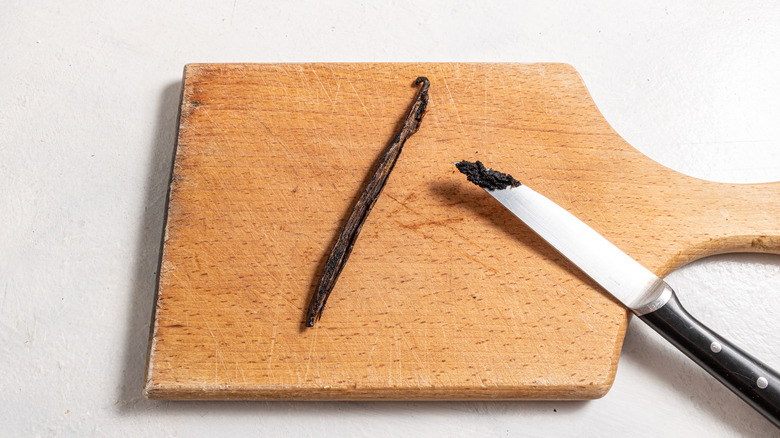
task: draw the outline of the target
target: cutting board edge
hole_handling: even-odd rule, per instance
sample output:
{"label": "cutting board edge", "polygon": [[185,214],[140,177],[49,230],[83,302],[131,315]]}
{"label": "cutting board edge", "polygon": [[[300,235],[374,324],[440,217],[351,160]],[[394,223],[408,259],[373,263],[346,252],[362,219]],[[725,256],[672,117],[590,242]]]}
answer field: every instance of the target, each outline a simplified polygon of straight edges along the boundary
{"label": "cutting board edge", "polygon": [[328,388],[307,388],[285,387],[272,388],[248,386],[239,390],[215,386],[165,386],[157,385],[152,381],[148,381],[143,391],[145,397],[152,400],[161,400],[184,401],[188,400],[241,401],[484,401],[577,400],[592,400],[604,397],[611,388],[616,373],[612,373],[601,382],[593,382],[587,385],[574,386],[570,385],[523,387],[521,391],[516,387],[508,387],[504,389],[488,389],[472,387],[454,388],[448,387],[432,389],[390,388],[361,389],[349,388],[332,389]]}
{"label": "cutting board edge", "polygon": [[768,234],[754,234],[719,237],[703,241],[699,244],[690,247],[665,262],[654,273],[662,279],[674,271],[684,266],[705,258],[719,255],[740,253],[747,254],[769,254],[780,255],[780,235]]}
{"label": "cutting board edge", "polygon": [[158,326],[158,303],[161,290],[160,283],[165,253],[165,243],[168,232],[169,222],[168,217],[170,209],[170,204],[174,179],[176,160],[179,147],[179,138],[184,106],[185,95],[187,79],[187,68],[186,64],[183,70],[177,112],[176,129],[176,133],[168,177],[166,195],[164,202],[163,220],[162,221],[163,229],[160,238],[157,263],[155,275],[155,288],[153,298],[151,317],[147,347],[146,360],[144,370],[144,387],[142,391],[145,396],[151,382],[153,382],[154,362],[154,358],[156,350]]}

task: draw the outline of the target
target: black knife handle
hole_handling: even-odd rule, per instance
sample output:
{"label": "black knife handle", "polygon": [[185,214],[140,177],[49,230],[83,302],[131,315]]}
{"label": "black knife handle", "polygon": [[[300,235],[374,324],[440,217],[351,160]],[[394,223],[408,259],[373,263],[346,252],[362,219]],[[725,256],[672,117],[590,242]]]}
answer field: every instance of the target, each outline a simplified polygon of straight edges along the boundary
{"label": "black knife handle", "polygon": [[668,302],[655,311],[638,316],[646,323],[737,395],[777,426],[780,427],[780,375],[769,367],[726,340],[690,315],[682,306],[673,291]]}

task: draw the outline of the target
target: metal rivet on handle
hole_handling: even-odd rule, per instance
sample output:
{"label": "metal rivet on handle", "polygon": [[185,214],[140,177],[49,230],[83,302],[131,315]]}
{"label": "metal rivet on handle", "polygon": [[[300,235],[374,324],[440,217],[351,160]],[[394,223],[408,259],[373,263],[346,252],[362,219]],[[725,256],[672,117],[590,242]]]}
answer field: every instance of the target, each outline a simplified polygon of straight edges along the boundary
{"label": "metal rivet on handle", "polygon": [[764,377],[762,376],[757,379],[756,383],[758,387],[758,388],[763,389],[767,388],[768,384],[768,380]]}
{"label": "metal rivet on handle", "polygon": [[722,345],[716,341],[713,341],[710,346],[710,348],[713,353],[717,353],[721,352],[722,348]]}

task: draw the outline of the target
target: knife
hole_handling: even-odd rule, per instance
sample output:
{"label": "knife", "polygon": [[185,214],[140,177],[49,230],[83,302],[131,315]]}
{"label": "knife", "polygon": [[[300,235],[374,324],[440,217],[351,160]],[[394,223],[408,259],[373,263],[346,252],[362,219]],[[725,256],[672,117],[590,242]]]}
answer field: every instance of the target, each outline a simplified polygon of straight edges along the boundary
{"label": "knife", "polygon": [[481,162],[460,161],[454,164],[470,181],[483,188],[534,231],[652,328],[775,425],[780,427],[780,375],[772,369],[702,324],[686,311],[669,285],[633,259],[573,215],[547,198],[519,182],[510,175],[486,168]]}

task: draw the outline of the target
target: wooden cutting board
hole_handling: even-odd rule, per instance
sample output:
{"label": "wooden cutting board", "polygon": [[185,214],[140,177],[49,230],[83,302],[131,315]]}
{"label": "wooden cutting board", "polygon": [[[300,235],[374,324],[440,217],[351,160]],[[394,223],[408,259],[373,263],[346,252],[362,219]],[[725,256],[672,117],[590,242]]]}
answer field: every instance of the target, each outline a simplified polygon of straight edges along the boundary
{"label": "wooden cutting board", "polygon": [[[426,64],[191,64],[185,68],[180,119],[145,388],[148,398],[170,399],[591,399],[605,395],[613,381],[629,314],[478,187],[468,183],[452,164],[458,160],[477,160],[506,171],[575,214],[661,277],[689,261],[711,254],[735,251],[780,252],[780,184],[735,185],[707,182],[676,173],[643,156],[624,141],[601,116],[575,69],[565,64]],[[309,330],[303,326],[305,311],[323,263],[379,155],[395,135],[417,91],[411,84],[419,74],[430,78],[430,105],[420,130],[409,141],[365,225],[319,323]]]}

